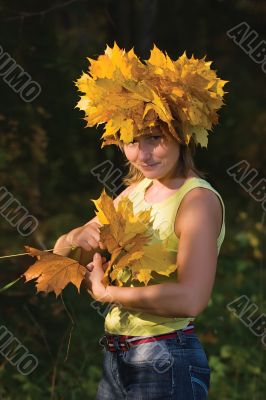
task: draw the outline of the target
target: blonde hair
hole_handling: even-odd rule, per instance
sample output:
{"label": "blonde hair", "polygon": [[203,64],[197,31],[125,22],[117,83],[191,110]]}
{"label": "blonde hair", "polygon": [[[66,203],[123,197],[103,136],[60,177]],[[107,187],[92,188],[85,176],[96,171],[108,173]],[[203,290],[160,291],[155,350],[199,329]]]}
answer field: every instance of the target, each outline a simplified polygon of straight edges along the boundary
{"label": "blonde hair", "polygon": [[[194,158],[193,159],[196,149],[196,144],[193,138],[191,138],[190,143],[187,145],[183,143],[179,143],[180,149],[180,153],[178,161],[176,166],[175,177],[180,177],[187,178],[188,176],[189,170],[191,170],[201,178],[204,179],[207,177],[208,173],[204,171],[198,169],[195,165]],[[140,170],[139,170],[129,161],[125,158],[125,162],[128,167],[128,172],[126,176],[122,180],[125,186],[129,186],[134,183],[137,183],[143,180],[145,177]],[[121,141],[118,145],[124,155],[123,145]]]}

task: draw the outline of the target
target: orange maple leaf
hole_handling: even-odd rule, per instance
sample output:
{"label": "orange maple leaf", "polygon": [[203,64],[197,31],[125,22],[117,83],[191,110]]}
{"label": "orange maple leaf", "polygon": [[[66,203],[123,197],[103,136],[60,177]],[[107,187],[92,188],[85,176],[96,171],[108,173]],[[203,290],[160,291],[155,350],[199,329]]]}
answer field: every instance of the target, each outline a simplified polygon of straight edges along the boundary
{"label": "orange maple leaf", "polygon": [[37,292],[47,292],[45,293],[54,292],[58,296],[66,286],[70,283],[74,284],[77,288],[79,293],[81,283],[84,278],[86,272],[86,268],[78,263],[79,262],[70,258],[40,250],[27,246],[25,246],[26,251],[33,257],[37,257],[37,259],[33,265],[31,265],[23,275],[26,278],[26,282],[37,278],[36,284]]}

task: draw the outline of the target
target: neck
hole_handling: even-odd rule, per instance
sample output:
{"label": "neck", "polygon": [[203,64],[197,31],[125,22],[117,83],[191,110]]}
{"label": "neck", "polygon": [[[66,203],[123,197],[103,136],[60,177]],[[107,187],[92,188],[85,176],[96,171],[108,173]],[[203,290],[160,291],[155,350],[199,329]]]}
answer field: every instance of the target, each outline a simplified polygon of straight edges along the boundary
{"label": "neck", "polygon": [[153,184],[151,185],[155,188],[158,188],[158,190],[162,189],[166,187],[171,188],[173,187],[180,182],[182,184],[185,179],[192,177],[199,177],[191,170],[189,170],[189,172],[186,178],[182,176],[177,176],[173,177],[172,175],[170,176],[169,174],[161,178],[157,179],[152,179]]}

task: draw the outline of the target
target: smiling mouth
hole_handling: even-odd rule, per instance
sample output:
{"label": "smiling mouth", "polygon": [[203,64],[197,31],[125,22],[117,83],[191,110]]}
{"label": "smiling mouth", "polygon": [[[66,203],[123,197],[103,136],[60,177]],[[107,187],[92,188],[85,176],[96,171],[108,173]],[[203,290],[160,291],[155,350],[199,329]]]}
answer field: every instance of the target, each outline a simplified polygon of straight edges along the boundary
{"label": "smiling mouth", "polygon": [[139,165],[143,168],[152,167],[158,164],[159,163],[153,163],[155,164],[141,165]]}

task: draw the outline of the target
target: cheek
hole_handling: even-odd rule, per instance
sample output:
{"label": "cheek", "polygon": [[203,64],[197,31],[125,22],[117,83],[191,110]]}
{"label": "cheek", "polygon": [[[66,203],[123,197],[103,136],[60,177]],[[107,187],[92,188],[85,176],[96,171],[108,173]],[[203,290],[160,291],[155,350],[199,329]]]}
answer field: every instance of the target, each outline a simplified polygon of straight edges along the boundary
{"label": "cheek", "polygon": [[169,154],[171,151],[164,146],[158,146],[154,148],[153,152],[154,156],[159,158],[163,159],[169,156]]}
{"label": "cheek", "polygon": [[175,162],[177,161],[179,157],[179,153],[178,148],[175,147],[177,146],[171,145],[167,146],[160,146],[156,147],[154,151],[154,156],[155,154],[156,158],[160,158],[163,160],[168,160],[168,162],[170,161]]}
{"label": "cheek", "polygon": [[124,148],[124,152],[126,157],[129,161],[134,162],[135,159],[136,161],[137,155],[137,148],[133,148],[132,146],[132,148],[128,147],[125,146]]}

